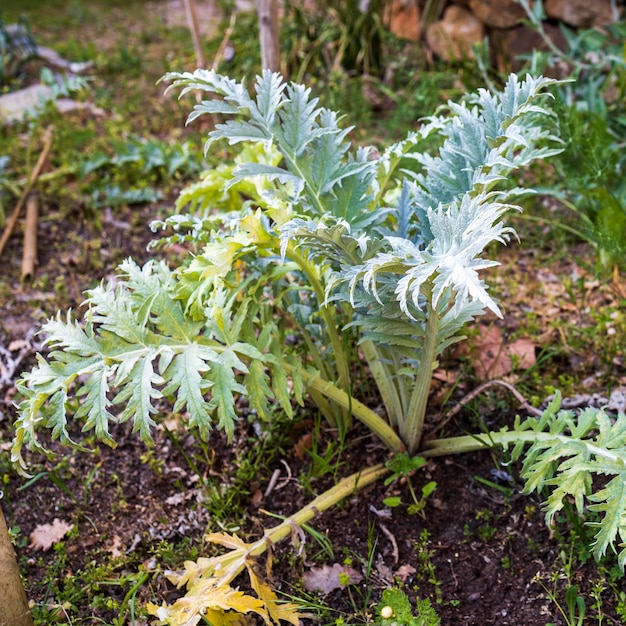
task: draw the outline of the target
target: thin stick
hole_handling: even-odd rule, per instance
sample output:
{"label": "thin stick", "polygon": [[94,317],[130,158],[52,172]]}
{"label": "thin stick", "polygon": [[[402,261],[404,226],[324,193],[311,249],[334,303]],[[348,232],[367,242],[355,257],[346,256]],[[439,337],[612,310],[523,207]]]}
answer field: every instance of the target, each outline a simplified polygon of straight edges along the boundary
{"label": "thin stick", "polygon": [[34,275],[37,262],[37,239],[38,217],[38,197],[36,192],[31,192],[28,197],[26,203],[26,214],[24,232],[24,241],[21,278],[22,283],[32,278]]}
{"label": "thin stick", "polygon": [[536,417],[540,417],[543,413],[538,409],[531,406],[528,402],[514,386],[502,380],[489,380],[482,384],[461,399],[445,416],[441,422],[437,427],[437,430],[441,430],[460,410],[472,400],[489,388],[493,386],[501,386],[505,388],[518,400],[520,407]]}
{"label": "thin stick", "polygon": [[269,69],[273,72],[280,72],[280,56],[279,33],[278,10],[277,0],[257,0],[257,11],[258,15],[260,44],[263,69]]}
{"label": "thin stick", "polygon": [[206,66],[204,54],[202,48],[198,20],[193,0],[184,0],[185,9],[190,30],[191,30],[198,68],[204,69]]}
{"label": "thin stick", "polygon": [[19,218],[20,213],[26,199],[39,176],[46,160],[52,144],[52,127],[48,127],[44,134],[44,146],[38,160],[11,216],[7,222],[0,243],[0,256],[6,245]]}
{"label": "thin stick", "polygon": [[236,12],[234,11],[231,13],[229,25],[220,44],[213,61],[212,68],[215,71],[217,71],[220,62],[224,56],[225,49],[230,40],[235,26],[236,18]]}

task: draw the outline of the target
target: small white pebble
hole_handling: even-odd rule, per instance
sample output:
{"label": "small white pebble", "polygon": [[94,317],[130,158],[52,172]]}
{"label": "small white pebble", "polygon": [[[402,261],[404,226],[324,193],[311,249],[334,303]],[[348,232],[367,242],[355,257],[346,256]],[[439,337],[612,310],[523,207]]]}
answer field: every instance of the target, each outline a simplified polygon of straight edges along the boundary
{"label": "small white pebble", "polygon": [[381,610],[381,617],[385,619],[389,619],[393,617],[394,616],[394,612],[392,607],[390,606],[384,606]]}

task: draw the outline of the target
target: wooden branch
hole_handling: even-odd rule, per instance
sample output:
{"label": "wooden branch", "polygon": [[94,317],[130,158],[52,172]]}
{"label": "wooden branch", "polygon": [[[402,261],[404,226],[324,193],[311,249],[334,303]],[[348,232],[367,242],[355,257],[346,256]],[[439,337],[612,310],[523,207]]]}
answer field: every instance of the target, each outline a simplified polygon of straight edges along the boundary
{"label": "wooden branch", "polygon": [[262,64],[263,69],[269,69],[273,72],[280,72],[280,55],[279,36],[278,11],[277,0],[257,0],[257,8],[259,27]]}
{"label": "wooden branch", "polygon": [[49,153],[52,143],[52,127],[48,127],[44,134],[44,146],[38,160],[11,216],[7,221],[0,243],[0,256],[9,239],[18,220],[25,201],[38,178]]}
{"label": "wooden branch", "polygon": [[206,66],[205,58],[203,52],[198,20],[196,11],[195,9],[194,0],[184,0],[185,10],[188,22],[192,35],[196,57],[197,67],[204,69]]}
{"label": "wooden branch", "polygon": [[226,47],[228,44],[232,35],[235,26],[236,18],[237,13],[234,11],[231,13],[229,25],[225,32],[219,47],[213,60],[212,69],[217,72],[219,64],[224,57]]}
{"label": "wooden branch", "polygon": [[38,217],[38,197],[36,192],[31,192],[28,197],[26,203],[26,213],[24,233],[24,241],[21,278],[22,283],[32,279],[35,273],[35,269],[37,262],[37,239]]}
{"label": "wooden branch", "polygon": [[471,401],[486,390],[494,386],[500,386],[505,388],[515,397],[519,404],[519,407],[535,417],[541,417],[544,413],[530,404],[514,386],[507,382],[499,379],[493,379],[482,384],[465,396],[449,411],[445,415],[437,426],[436,430],[439,431],[465,406]]}

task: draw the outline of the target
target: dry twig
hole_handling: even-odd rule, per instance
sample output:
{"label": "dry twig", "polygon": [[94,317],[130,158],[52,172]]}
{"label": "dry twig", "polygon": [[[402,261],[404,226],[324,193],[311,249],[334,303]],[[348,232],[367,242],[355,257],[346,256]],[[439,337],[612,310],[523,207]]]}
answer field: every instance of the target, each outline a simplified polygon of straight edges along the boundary
{"label": "dry twig", "polygon": [[184,4],[188,22],[192,35],[196,57],[197,66],[204,69],[206,65],[205,59],[203,51],[197,14],[195,9],[194,0],[184,0]]}
{"label": "dry twig", "polygon": [[229,25],[227,29],[224,34],[223,38],[217,51],[214,58],[211,69],[217,71],[219,64],[225,55],[226,46],[229,44],[235,25],[236,19],[236,12],[234,11],[231,13]]}
{"label": "dry twig", "polygon": [[38,197],[36,192],[31,192],[28,196],[26,202],[26,214],[24,232],[24,240],[21,277],[22,283],[32,278],[34,275],[37,262],[37,239],[38,217]]}
{"label": "dry twig", "polygon": [[52,127],[48,127],[44,134],[44,146],[38,160],[11,216],[7,222],[0,243],[0,256],[11,235],[20,215],[22,207],[39,176],[46,160],[52,144]]}
{"label": "dry twig", "polygon": [[475,389],[464,397],[449,411],[446,414],[439,425],[437,426],[437,430],[441,430],[457,413],[472,400],[489,388],[493,386],[501,386],[508,390],[518,401],[520,408],[537,417],[541,416],[543,412],[528,403],[528,402],[514,386],[502,380],[495,379],[486,382],[480,385]]}

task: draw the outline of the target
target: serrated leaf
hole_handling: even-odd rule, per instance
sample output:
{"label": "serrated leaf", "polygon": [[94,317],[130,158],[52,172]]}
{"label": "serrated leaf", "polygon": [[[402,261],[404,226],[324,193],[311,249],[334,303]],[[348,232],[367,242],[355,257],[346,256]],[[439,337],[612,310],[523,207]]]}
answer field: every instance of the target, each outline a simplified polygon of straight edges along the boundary
{"label": "serrated leaf", "polygon": [[197,427],[202,435],[206,437],[211,427],[211,421],[209,404],[204,397],[210,386],[210,382],[203,378],[203,374],[209,371],[211,362],[216,361],[219,355],[210,348],[196,344],[189,344],[177,355],[173,359],[163,373],[163,378],[168,382],[161,392],[165,396],[176,394],[176,400],[173,408],[173,412],[180,412],[186,407],[189,417],[190,426]]}
{"label": "serrated leaf", "polygon": [[[591,511],[601,514],[600,520],[588,523],[595,531],[593,545],[595,558],[601,558],[609,547],[617,551],[616,543],[618,535],[621,539],[618,563],[622,570],[626,564],[626,550],[622,548],[626,535],[626,449],[623,445],[623,437],[626,426],[626,415],[620,413],[615,420],[609,420],[603,410],[587,408],[577,416],[569,411],[558,411],[561,396],[557,394],[540,419],[530,419],[516,429],[522,431],[529,427],[535,432],[534,439],[524,458],[522,474],[526,482],[525,492],[540,490],[545,486],[552,488],[546,503],[546,519],[548,524],[572,497],[580,514],[585,513],[585,507]],[[593,493],[595,475],[613,476],[603,488]]]}
{"label": "serrated leaf", "polygon": [[94,371],[77,393],[77,396],[82,396],[86,394],[76,413],[76,418],[80,418],[86,415],[87,419],[83,427],[83,431],[93,429],[98,438],[112,445],[113,441],[109,434],[108,424],[115,419],[113,415],[108,410],[112,403],[108,398],[110,369],[105,367]]}
{"label": "serrated leaf", "polygon": [[234,172],[234,176],[230,185],[240,180],[257,176],[262,176],[270,180],[277,180],[282,184],[292,183],[297,193],[303,187],[303,180],[298,176],[280,167],[273,166],[259,163],[247,163],[237,167]]}
{"label": "serrated leaf", "polygon": [[250,364],[249,368],[244,380],[244,386],[248,395],[251,407],[257,410],[260,418],[266,421],[270,419],[271,415],[268,401],[272,399],[273,395],[272,391],[268,385],[269,377],[265,370],[264,363],[254,359]]}
{"label": "serrated leaf", "polygon": [[224,430],[230,439],[234,433],[234,423],[237,418],[235,407],[235,393],[246,394],[246,388],[241,384],[237,382],[233,369],[236,363],[241,363],[233,352],[224,352],[213,365],[207,376],[211,384],[211,397],[209,405],[211,410],[216,410],[218,418],[218,426]]}
{"label": "serrated leaf", "polygon": [[143,440],[151,440],[151,429],[155,424],[150,415],[157,414],[157,409],[153,406],[152,401],[161,398],[163,393],[157,388],[164,383],[164,379],[154,370],[153,359],[157,354],[153,351],[145,357],[137,361],[134,366],[131,378],[113,400],[113,404],[127,403],[119,419],[123,422],[132,418],[134,432],[139,432]]}
{"label": "serrated leaf", "polygon": [[596,504],[589,505],[589,510],[602,515],[600,522],[590,522],[590,526],[597,529],[594,538],[593,548],[596,559],[602,558],[609,546],[616,550],[615,545],[616,539],[619,535],[621,549],[618,554],[618,562],[623,572],[626,562],[626,467],[624,470],[608,482],[605,488],[589,496],[589,500]]}

